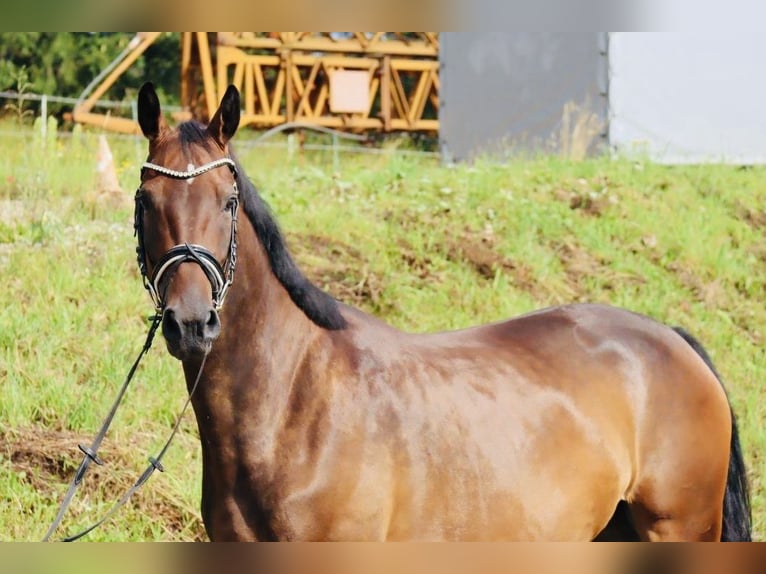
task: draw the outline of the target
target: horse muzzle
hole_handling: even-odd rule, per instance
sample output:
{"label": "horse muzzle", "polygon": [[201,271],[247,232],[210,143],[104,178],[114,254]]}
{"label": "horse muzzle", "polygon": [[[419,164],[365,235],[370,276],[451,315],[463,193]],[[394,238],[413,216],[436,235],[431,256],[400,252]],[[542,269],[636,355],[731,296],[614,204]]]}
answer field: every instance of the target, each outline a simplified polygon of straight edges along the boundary
{"label": "horse muzzle", "polygon": [[[157,263],[147,284],[158,311],[162,316],[162,331],[171,355],[181,360],[193,355],[199,355],[209,352],[213,343],[220,334],[221,326],[218,312],[231,281],[226,281],[223,269],[211,252],[202,246],[185,243],[176,246],[167,251]],[[193,263],[196,265],[184,265],[184,263]]]}
{"label": "horse muzzle", "polygon": [[218,312],[211,306],[210,307],[191,310],[181,310],[180,308],[166,307],[162,314],[162,332],[171,355],[180,360],[207,353],[221,332],[221,325]]}

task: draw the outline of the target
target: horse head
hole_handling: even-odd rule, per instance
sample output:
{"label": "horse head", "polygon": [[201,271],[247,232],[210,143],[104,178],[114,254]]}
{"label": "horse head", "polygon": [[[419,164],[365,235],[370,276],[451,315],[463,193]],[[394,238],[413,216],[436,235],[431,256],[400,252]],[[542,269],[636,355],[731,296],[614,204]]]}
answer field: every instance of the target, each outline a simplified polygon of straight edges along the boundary
{"label": "horse head", "polygon": [[135,223],[138,240],[138,262],[146,285],[162,318],[162,330],[170,353],[180,360],[208,352],[221,330],[219,311],[233,278],[236,259],[236,223],[239,204],[236,165],[229,155],[228,143],[238,128],[240,116],[240,98],[236,87],[229,86],[216,113],[207,127],[195,122],[185,122],[174,129],[169,128],[163,117],[158,96],[152,84],[147,82],[140,90],[138,98],[138,118],[141,130],[149,142],[149,156],[142,168],[140,186],[136,194]]}

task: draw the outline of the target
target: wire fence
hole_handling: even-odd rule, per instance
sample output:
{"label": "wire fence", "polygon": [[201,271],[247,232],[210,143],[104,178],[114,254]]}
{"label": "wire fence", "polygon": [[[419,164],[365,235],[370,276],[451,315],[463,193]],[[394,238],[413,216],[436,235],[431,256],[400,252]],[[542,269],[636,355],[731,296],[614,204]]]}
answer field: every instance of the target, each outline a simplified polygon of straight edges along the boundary
{"label": "wire fence", "polygon": [[[284,149],[287,155],[291,156],[298,151],[307,151],[330,152],[333,158],[333,166],[337,170],[340,153],[379,155],[390,154],[428,158],[437,158],[441,155],[436,151],[382,147],[370,145],[370,138],[366,135],[350,133],[302,122],[284,123],[261,133],[255,132],[255,137],[239,139],[237,146],[241,148],[263,147]],[[83,99],[44,94],[22,93],[7,91],[0,91],[0,100],[12,101],[17,113],[21,115],[33,110],[23,110],[27,101],[39,102],[39,113],[35,115],[39,135],[45,140],[48,136],[48,111],[50,103],[70,105],[74,108]],[[93,107],[109,110],[121,110],[125,116],[128,110],[131,118],[137,122],[138,115],[136,102],[97,100]],[[293,131],[309,130],[329,141],[299,142],[294,136]],[[4,137],[29,137],[23,131],[4,129],[0,127],[0,134]],[[142,140],[139,136],[111,133],[110,137],[126,138],[136,140]],[[163,108],[171,113],[183,110],[180,106],[168,105]],[[73,133],[68,131],[57,131],[56,137],[72,137]],[[286,138],[275,140],[276,136],[289,132]],[[0,109],[7,110],[9,104],[4,104]]]}

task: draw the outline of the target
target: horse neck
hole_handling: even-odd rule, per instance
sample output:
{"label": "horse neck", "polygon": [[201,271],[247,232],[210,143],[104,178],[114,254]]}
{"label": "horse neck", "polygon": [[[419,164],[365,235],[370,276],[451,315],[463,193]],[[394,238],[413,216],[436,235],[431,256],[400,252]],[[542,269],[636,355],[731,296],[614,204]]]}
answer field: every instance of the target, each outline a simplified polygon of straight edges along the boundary
{"label": "horse neck", "polygon": [[[287,402],[297,366],[306,360],[312,342],[322,332],[292,301],[285,289],[272,272],[267,256],[248,218],[241,217],[238,245],[238,260],[233,284],[221,312],[222,333],[210,352],[193,404],[202,434],[207,432],[203,420],[211,420],[218,434],[250,432],[266,436],[273,431]],[[199,362],[184,363],[187,385],[193,384]],[[246,413],[248,428],[242,428],[242,421],[237,421],[237,413]]]}

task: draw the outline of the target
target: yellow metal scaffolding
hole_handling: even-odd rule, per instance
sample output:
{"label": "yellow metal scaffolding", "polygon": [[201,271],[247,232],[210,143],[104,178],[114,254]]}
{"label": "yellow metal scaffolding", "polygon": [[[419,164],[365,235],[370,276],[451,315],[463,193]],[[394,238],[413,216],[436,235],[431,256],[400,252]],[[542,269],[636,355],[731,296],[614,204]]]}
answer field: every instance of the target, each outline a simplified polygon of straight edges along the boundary
{"label": "yellow metal scaffolding", "polygon": [[[183,110],[178,119],[193,117],[205,121],[211,117],[228,84],[233,83],[241,92],[244,111],[241,124],[259,127],[272,127],[289,122],[298,122],[351,131],[438,131],[439,81],[439,38],[436,32],[408,33],[369,32],[327,33],[289,32],[262,33],[244,32],[184,32],[181,41],[181,102]],[[98,125],[121,132],[136,133],[137,127],[132,120],[101,115],[92,112],[95,103],[160,34],[154,33],[138,33],[129,52],[88,97],[76,106],[73,115],[75,121]]]}

